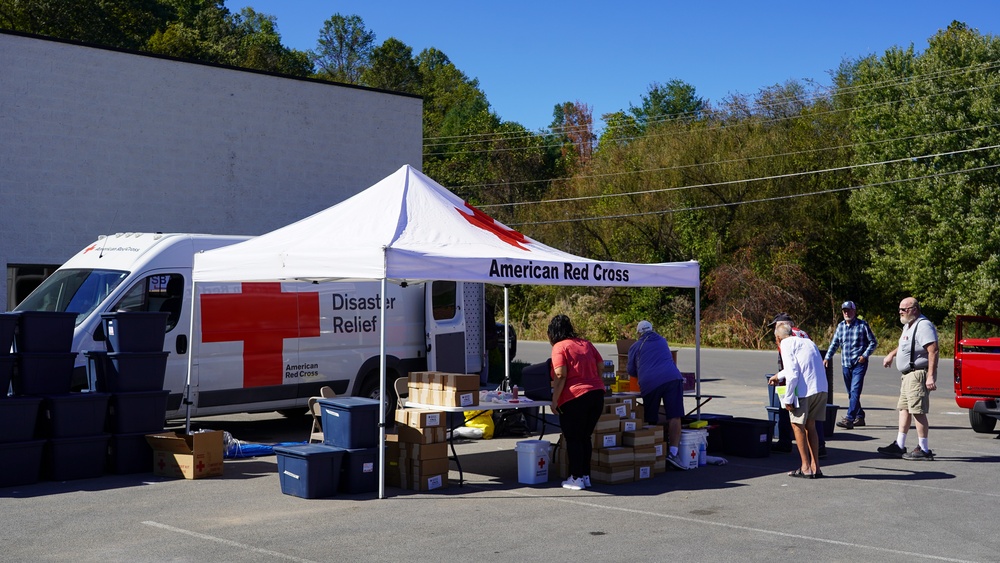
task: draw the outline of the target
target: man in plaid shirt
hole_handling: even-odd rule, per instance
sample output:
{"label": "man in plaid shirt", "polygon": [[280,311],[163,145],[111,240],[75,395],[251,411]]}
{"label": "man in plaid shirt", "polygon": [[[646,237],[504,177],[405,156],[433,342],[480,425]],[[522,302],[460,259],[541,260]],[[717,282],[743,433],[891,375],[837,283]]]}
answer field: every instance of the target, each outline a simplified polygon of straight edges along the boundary
{"label": "man in plaid shirt", "polygon": [[842,304],[843,321],[838,324],[831,343],[828,347],[824,361],[824,366],[828,366],[838,348],[841,348],[843,376],[849,397],[849,407],[845,417],[836,423],[838,427],[849,429],[865,425],[865,414],[860,401],[864,379],[868,366],[868,358],[875,351],[877,341],[868,323],[856,317],[856,304],[852,301],[847,301]]}

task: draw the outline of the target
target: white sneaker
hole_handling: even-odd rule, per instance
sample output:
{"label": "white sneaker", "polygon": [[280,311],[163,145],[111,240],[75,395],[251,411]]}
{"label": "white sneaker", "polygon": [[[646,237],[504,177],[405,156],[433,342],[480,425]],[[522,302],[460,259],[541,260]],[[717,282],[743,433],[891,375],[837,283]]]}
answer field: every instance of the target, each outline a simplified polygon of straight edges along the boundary
{"label": "white sneaker", "polygon": [[567,489],[574,490],[580,490],[584,489],[585,485],[583,478],[575,478],[571,475],[567,480],[562,483],[562,487]]}
{"label": "white sneaker", "polygon": [[666,459],[670,464],[679,469],[684,470],[688,470],[689,466],[676,454],[672,455],[668,454]]}
{"label": "white sneaker", "polygon": [[588,489],[592,487],[591,480],[589,475],[587,475],[582,477],[584,488]]}

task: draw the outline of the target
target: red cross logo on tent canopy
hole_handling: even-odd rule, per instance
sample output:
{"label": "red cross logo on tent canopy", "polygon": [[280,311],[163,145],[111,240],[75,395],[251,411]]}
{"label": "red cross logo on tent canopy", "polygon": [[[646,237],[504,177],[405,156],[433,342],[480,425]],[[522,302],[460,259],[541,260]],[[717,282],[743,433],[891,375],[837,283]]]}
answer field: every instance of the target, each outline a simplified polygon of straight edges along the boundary
{"label": "red cross logo on tent canopy", "polygon": [[528,244],[528,239],[524,235],[517,231],[504,226],[496,222],[492,217],[471,205],[463,201],[465,207],[473,213],[470,215],[461,209],[455,208],[467,221],[474,226],[495,235],[502,241],[522,250],[531,251],[525,246],[521,244]]}
{"label": "red cross logo on tent canopy", "polygon": [[201,296],[202,320],[202,341],[206,343],[243,341],[243,387],[254,387],[283,384],[283,354],[284,338],[320,337],[319,306],[319,292],[282,293],[280,283],[244,283],[240,294],[207,294]]}

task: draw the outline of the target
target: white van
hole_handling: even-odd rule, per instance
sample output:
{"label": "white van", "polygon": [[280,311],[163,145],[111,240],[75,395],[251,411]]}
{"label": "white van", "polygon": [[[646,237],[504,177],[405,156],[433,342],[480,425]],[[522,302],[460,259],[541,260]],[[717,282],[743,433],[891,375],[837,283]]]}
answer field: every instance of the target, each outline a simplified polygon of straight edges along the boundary
{"label": "white van", "polygon": [[[191,336],[191,275],[194,253],[237,243],[250,237],[187,234],[123,233],[101,237],[62,265],[14,310],[69,311],[78,313],[72,351],[104,350],[102,314],[119,311],[169,311],[164,349],[169,352],[164,387],[168,391],[167,419],[184,417],[183,398],[189,353],[193,355],[191,380],[192,416],[294,409],[301,413],[309,397],[318,395],[321,386],[330,386],[337,394],[378,398],[380,301],[386,299],[386,325],[388,384],[411,371],[436,370],[458,373],[483,373],[487,368],[486,345],[497,333],[493,318],[487,318],[483,284],[443,281],[387,287],[387,296],[381,296],[379,282],[273,283],[198,283],[200,303]],[[74,378],[76,387],[87,386],[86,358],[80,353]]]}

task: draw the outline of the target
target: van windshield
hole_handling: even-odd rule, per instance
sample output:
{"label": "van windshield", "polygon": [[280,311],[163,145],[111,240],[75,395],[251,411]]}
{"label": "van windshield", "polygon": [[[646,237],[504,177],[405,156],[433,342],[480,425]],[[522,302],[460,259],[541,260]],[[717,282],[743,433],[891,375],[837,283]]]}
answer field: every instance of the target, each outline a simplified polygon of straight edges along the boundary
{"label": "van windshield", "polygon": [[56,271],[44,281],[22,302],[13,310],[18,311],[40,311],[73,312],[77,313],[77,324],[83,321],[129,274],[125,271],[81,269],[67,269]]}

